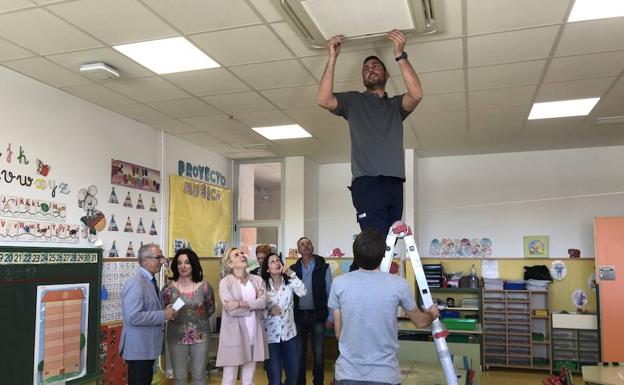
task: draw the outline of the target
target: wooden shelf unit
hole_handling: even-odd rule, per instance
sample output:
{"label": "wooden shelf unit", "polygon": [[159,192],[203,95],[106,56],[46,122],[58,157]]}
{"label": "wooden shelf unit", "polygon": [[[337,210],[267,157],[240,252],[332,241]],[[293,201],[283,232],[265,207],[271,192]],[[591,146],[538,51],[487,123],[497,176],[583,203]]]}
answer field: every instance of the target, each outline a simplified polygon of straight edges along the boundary
{"label": "wooden shelf unit", "polygon": [[[552,371],[550,328],[550,316],[534,316],[535,309],[544,309],[549,310],[549,291],[509,290],[483,290],[482,302],[483,344],[483,354],[484,366],[486,370],[490,367],[498,367],[535,369]],[[544,340],[534,340],[533,333],[540,333],[544,336]],[[542,359],[543,365],[537,363],[536,359]]]}
{"label": "wooden shelf unit", "polygon": [[580,373],[582,365],[595,365],[601,361],[600,343],[597,316],[590,314],[568,314],[554,313],[552,316],[552,327],[551,334],[553,338],[552,348],[553,366],[555,370],[563,366],[567,367],[571,372]]}

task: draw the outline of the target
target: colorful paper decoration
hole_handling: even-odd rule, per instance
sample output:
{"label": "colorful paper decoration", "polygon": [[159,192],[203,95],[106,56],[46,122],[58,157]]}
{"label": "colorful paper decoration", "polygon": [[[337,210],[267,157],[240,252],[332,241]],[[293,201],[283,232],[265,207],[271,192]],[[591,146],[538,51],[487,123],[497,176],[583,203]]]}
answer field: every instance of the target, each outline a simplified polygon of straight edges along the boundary
{"label": "colorful paper decoration", "polygon": [[126,258],[134,258],[135,256],[132,245],[132,242],[130,241],[128,246],[126,254]]}
{"label": "colorful paper decoration", "polygon": [[150,227],[150,229],[149,234],[152,235],[157,235],[157,229],[156,229],[154,220],[153,219]]}
{"label": "colorful paper decoration", "polygon": [[151,199],[151,203],[149,211],[152,212],[157,212],[157,208],[156,204],[155,199],[153,196]]}
{"label": "colorful paper decoration", "polygon": [[137,227],[136,233],[138,233],[142,234],[146,233],[142,220],[142,218],[140,218],[139,221],[139,223]]}
{"label": "colorful paper decoration", "polygon": [[109,249],[108,257],[119,257],[118,252],[116,245],[116,241],[114,239],[113,242],[110,251]]}
{"label": "colorful paper decoration", "polygon": [[551,277],[555,280],[561,281],[562,280],[567,276],[567,268],[564,262],[560,261],[554,261],[551,263],[550,274],[551,272]]}
{"label": "colorful paper decoration", "polygon": [[111,215],[110,223],[109,224],[108,231],[119,231],[115,219],[114,215]]}
{"label": "colorful paper decoration", "polygon": [[124,232],[133,232],[133,228],[131,222],[130,217],[128,216],[126,224],[124,230]]}
{"label": "colorful paper decoration", "polygon": [[139,193],[139,195],[136,208],[139,209],[145,209],[145,208],[142,197],[141,193]]}
{"label": "colorful paper decoration", "polygon": [[549,258],[549,236],[524,236],[524,254],[525,258]]}
{"label": "colorful paper decoration", "polygon": [[111,184],[148,191],[159,193],[161,184],[160,171],[152,169],[142,166],[114,159],[111,162]]}
{"label": "colorful paper decoration", "polygon": [[131,197],[130,192],[128,192],[124,201],[123,206],[126,207],[132,208],[133,206]]}
{"label": "colorful paper decoration", "polygon": [[112,187],[112,190],[109,199],[108,203],[117,204],[119,203],[116,192],[115,191],[115,187]]}

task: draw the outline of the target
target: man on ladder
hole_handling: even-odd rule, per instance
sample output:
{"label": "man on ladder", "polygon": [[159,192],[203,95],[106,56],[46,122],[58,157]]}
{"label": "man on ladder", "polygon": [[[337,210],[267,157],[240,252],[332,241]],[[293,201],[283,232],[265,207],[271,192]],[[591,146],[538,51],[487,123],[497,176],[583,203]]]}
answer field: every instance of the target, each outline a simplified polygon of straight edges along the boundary
{"label": "man on ladder", "polygon": [[334,314],[334,326],[339,345],[340,355],[336,362],[336,385],[353,385],[365,383],[379,385],[400,383],[400,371],[396,354],[399,348],[396,315],[397,307],[401,306],[417,327],[425,327],[432,325],[437,350],[449,385],[457,385],[457,380],[444,338],[445,334],[438,319],[439,313],[437,306],[433,305],[430,296],[425,300],[428,291],[427,285],[418,288],[422,295],[425,311],[419,311],[407,282],[401,277],[382,272],[384,265],[387,270],[393,254],[394,240],[409,236],[407,247],[414,266],[421,268],[417,253],[413,256],[411,230],[400,221],[393,226],[385,244],[393,243],[389,248],[384,246],[383,235],[376,229],[365,229],[356,238],[353,245],[354,257],[358,260],[359,270],[336,277],[332,286],[328,304]]}

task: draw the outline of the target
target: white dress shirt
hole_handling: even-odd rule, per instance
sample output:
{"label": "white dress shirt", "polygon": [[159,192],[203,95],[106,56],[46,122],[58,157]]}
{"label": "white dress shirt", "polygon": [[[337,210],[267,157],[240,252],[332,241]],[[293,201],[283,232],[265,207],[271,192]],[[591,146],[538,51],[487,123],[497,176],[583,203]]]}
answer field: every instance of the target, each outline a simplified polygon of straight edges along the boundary
{"label": "white dress shirt", "polygon": [[[264,326],[269,343],[278,343],[282,341],[288,341],[297,335],[296,325],[295,325],[293,312],[294,300],[293,293],[300,297],[306,294],[306,288],[302,281],[293,273],[290,277],[290,282],[286,285],[283,280],[278,290],[275,290],[272,279],[269,279],[270,288],[267,291],[267,309],[264,313]],[[269,311],[275,307],[280,307],[282,311],[281,315],[271,316]]]}

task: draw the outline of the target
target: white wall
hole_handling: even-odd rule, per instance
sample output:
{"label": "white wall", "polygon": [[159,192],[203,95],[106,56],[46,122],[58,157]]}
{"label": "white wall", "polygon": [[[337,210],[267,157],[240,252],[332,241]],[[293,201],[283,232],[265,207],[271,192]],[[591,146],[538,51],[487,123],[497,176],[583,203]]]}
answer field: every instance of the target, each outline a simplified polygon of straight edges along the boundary
{"label": "white wall", "polygon": [[[304,230],[303,235],[314,241],[315,246],[318,242],[319,238],[319,196],[318,192],[319,174],[319,164],[308,158],[304,158]],[[325,250],[320,249],[316,250],[317,254],[324,254]]]}
{"label": "white wall", "polygon": [[624,215],[624,170],[621,166],[624,162],[624,147],[595,148],[434,158],[420,159],[418,165],[418,182],[420,214],[420,229],[418,233],[423,254],[428,254],[429,244],[433,238],[474,238],[489,237],[493,242],[493,255],[501,257],[523,257],[523,235],[548,235],[550,242],[550,255],[556,257],[566,257],[568,248],[579,248],[584,256],[594,256],[593,218],[597,216],[615,216]]}
{"label": "white wall", "polygon": [[[136,253],[140,241],[154,241],[164,244],[165,237],[167,206],[167,174],[177,174],[178,160],[207,165],[226,175],[227,188],[231,188],[232,162],[221,156],[170,136],[143,124],[117,114],[4,68],[0,67],[0,154],[0,170],[5,169],[17,174],[39,177],[36,173],[36,158],[52,165],[51,171],[46,180],[68,183],[71,191],[68,195],[57,194],[55,198],[50,197],[50,191],[0,182],[0,195],[11,195],[58,202],[67,204],[67,223],[79,224],[84,212],[77,204],[77,194],[79,189],[94,183],[98,188],[98,208],[104,213],[108,223],[111,213],[115,214],[119,232],[101,231],[100,236],[104,241],[104,251],[106,256],[113,239],[117,240],[120,254],[125,252],[128,240],[134,240],[133,245]],[[111,159],[122,160],[161,171],[162,185],[160,194],[114,186],[121,204],[127,192],[131,191],[133,202],[136,206],[138,193],[142,191],[145,205],[148,209],[152,196],[157,197],[158,214],[145,214],[108,203],[110,192]],[[134,214],[155,217],[158,235],[153,237],[122,232],[129,211]],[[90,247],[82,238],[79,245],[53,243],[1,242],[5,245]],[[31,162],[27,165],[18,163],[17,157],[20,144]],[[8,143],[12,143],[13,157],[11,164],[6,161],[6,150]],[[143,221],[148,232],[151,221]],[[133,221],[134,230],[138,223]]]}
{"label": "white wall", "polygon": [[284,221],[282,249],[283,255],[288,255],[288,248],[296,248],[296,241],[304,234],[305,228],[304,224],[305,206],[303,197],[305,193],[304,187],[304,157],[298,156],[296,157],[286,157],[284,160],[284,179],[283,183],[284,193],[284,211],[283,215]]}

